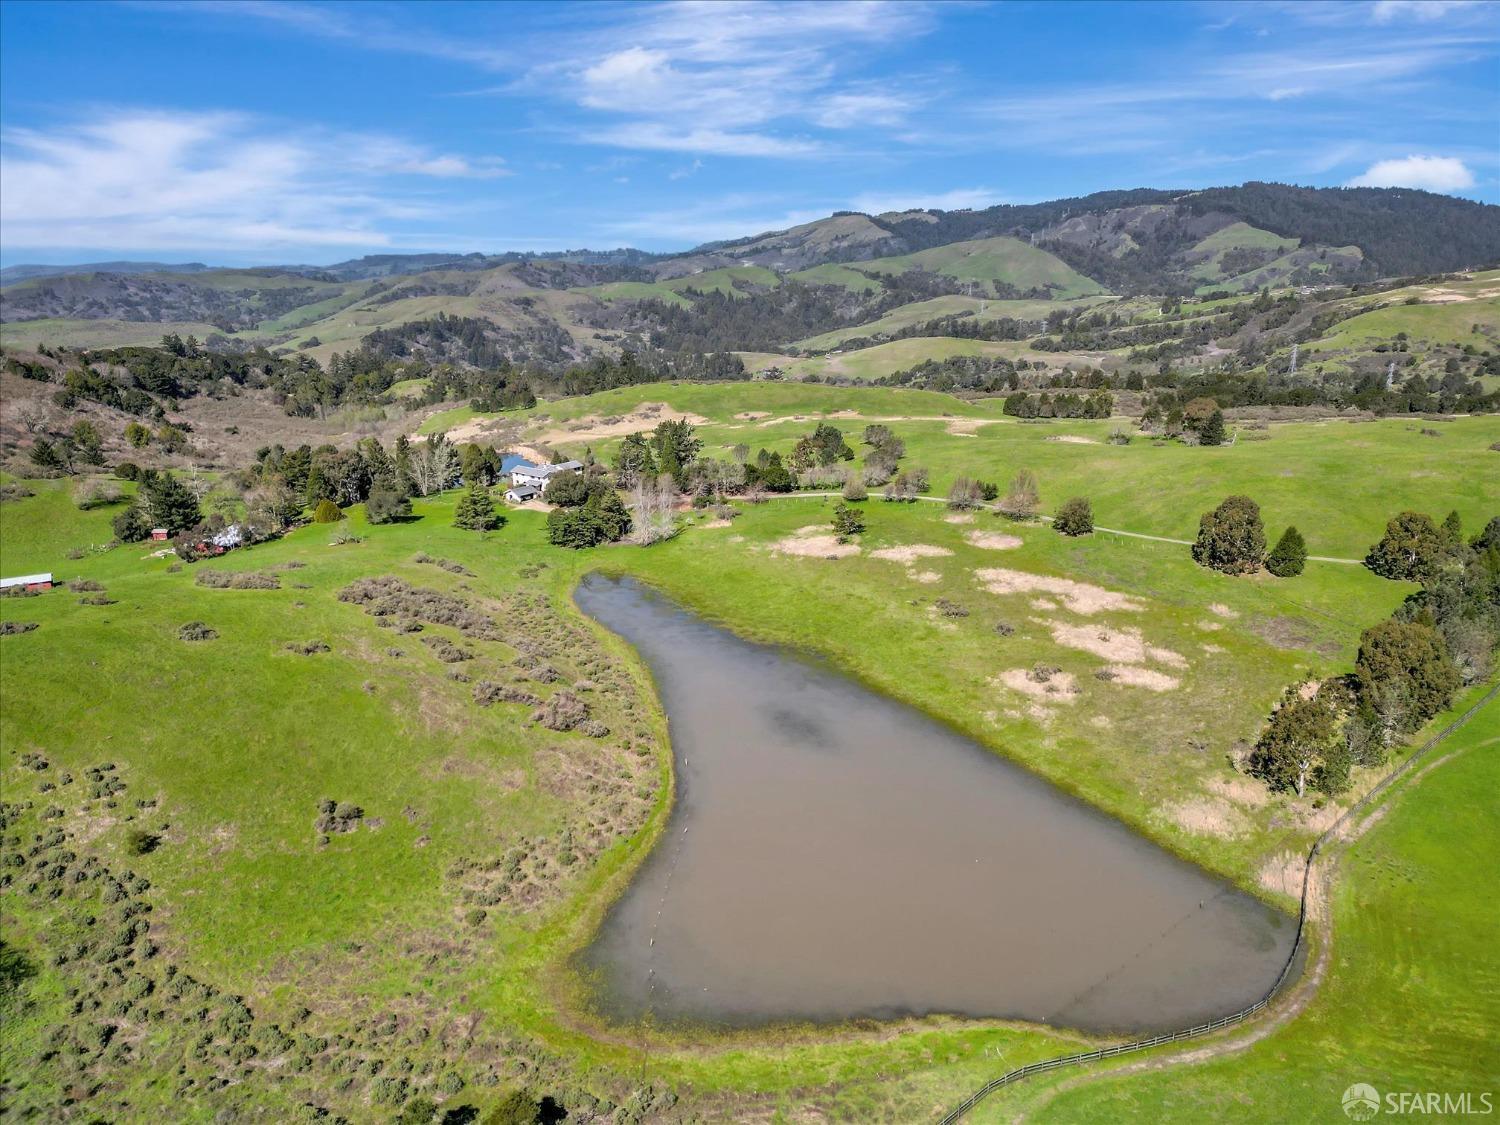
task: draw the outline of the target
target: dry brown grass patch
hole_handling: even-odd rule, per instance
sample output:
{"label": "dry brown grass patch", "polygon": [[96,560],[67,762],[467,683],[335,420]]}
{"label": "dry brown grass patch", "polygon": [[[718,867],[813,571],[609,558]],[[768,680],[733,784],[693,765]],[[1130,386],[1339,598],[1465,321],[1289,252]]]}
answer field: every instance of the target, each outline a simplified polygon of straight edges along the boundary
{"label": "dry brown grass patch", "polygon": [[1145,608],[1143,603],[1134,597],[1089,584],[1067,579],[1002,568],[985,568],[974,571],[975,576],[988,592],[1002,595],[1035,593],[1056,595],[1072,612],[1086,615],[1108,611],[1139,611]]}

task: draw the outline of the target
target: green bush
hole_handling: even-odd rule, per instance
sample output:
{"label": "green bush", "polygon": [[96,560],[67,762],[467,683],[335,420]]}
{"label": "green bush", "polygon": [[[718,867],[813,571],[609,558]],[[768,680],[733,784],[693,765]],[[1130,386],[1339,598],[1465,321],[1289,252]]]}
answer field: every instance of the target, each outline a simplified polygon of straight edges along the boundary
{"label": "green bush", "polygon": [[332,501],[325,498],[319,502],[314,511],[313,518],[314,522],[327,524],[339,522],[345,518],[343,511]]}
{"label": "green bush", "polygon": [[1094,525],[1090,500],[1083,497],[1075,497],[1066,501],[1059,509],[1053,521],[1053,526],[1059,533],[1070,536],[1079,536],[1093,533]]}
{"label": "green bush", "polygon": [[1306,544],[1299,531],[1293,526],[1289,526],[1265,560],[1265,567],[1273,575],[1279,577],[1291,577],[1302,574],[1307,556]]}

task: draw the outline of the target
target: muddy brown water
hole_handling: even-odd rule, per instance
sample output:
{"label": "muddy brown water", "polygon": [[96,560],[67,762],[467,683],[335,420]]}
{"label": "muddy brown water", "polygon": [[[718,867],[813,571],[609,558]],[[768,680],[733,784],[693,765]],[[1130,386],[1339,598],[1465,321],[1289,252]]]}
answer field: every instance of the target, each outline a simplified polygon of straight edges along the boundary
{"label": "muddy brown water", "polygon": [[1163,1030],[1227,1014],[1257,1001],[1274,982],[1295,940],[1294,920],[1155,846],[1122,825],[916,711],[787,650],[751,643],[698,617],[637,582],[594,574],[575,593],[580,608],[635,647],[651,669],[668,718],[677,776],[676,804],[664,833],[581,957],[601,1011],[613,1019],[740,1025],[947,1013],[1019,1019],[1096,1031]]}

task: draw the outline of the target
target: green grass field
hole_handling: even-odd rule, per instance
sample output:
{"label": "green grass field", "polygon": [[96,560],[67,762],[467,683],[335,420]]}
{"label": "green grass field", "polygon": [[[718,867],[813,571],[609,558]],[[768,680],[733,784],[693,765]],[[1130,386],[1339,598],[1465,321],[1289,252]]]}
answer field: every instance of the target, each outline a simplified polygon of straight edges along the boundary
{"label": "green grass field", "polygon": [[[333,546],[326,525],[178,571],[141,544],[66,558],[107,538],[111,509],[78,512],[62,482],[27,482],[37,495],[0,505],[3,571],[48,570],[101,583],[113,605],[85,605],[69,590],[0,602],[0,618],[41,626],[0,640],[0,746],[7,792],[32,796],[21,831],[64,827],[74,848],[149,879],[152,932],[166,959],[246,1000],[260,1021],[305,1027],[352,1042],[265,1084],[249,1060],[218,1062],[223,1037],[194,1054],[197,1033],[165,1000],[160,1024],[124,1015],[130,1051],[109,1063],[98,1109],[122,1120],[210,1121],[227,1103],[263,1120],[285,1120],[309,1097],[359,1120],[394,1116],[379,1083],[398,1074],[426,1089],[452,1070],[465,1084],[449,1104],[485,1104],[509,1084],[608,1101],[649,1120],[640,1088],[671,1089],[699,1119],[928,1120],[1000,1069],[1094,1042],[1037,1026],[949,1020],[705,1034],[599,1023],[568,963],[650,844],[667,810],[670,775],[663,718],[635,654],[576,616],[569,591],[593,567],[632,573],[740,633],[808,651],[950,724],[1182,854],[1285,906],[1291,901],[1268,873],[1312,839],[1327,811],[1244,783],[1230,766],[1287,682],[1349,669],[1360,629],[1386,616],[1410,588],[1339,563],[1312,563],[1299,579],[1232,579],[1197,568],[1180,545],[1101,534],[1077,540],[982,513],[954,523],[940,505],[868,503],[859,556],[836,560],[795,554],[798,529],[828,527],[833,500],[801,496],[749,507],[726,528],[695,515],[677,538],[647,550],[618,546],[571,554],[546,545],[542,514],[522,510],[485,538],[450,526],[456,493],[419,501],[412,522],[369,528],[355,507],[348,525],[363,541]],[[738,443],[786,450],[825,413],[855,439],[865,419],[888,418],[940,490],[960,471],[1004,481],[1022,465],[1038,472],[1045,509],[1076,491],[1091,495],[1100,524],[1186,538],[1202,509],[1240,488],[1262,501],[1270,533],[1298,521],[1315,553],[1360,555],[1395,509],[1457,507],[1471,530],[1500,506],[1488,445],[1500,437],[1496,419],[1452,419],[1434,439],[1407,422],[1274,426],[1267,439],[1213,449],[1102,444],[1111,422],[1023,425],[1001,416],[999,401],[966,402],[935,392],[777,383],[655,384],[548,403],[518,415],[538,432],[628,413],[652,401],[709,419],[699,432],[713,456]],[[69,988],[115,987],[75,961],[52,962],[57,943],[82,941],[98,895],[49,900],[6,890],[7,937],[37,969],[0,1028],[0,1066],[25,1076],[23,1103],[46,1114],[63,1094],[63,1072],[37,1060],[37,1045],[71,1023]],[[484,606],[505,639],[472,640],[441,624],[399,633],[335,596],[353,580],[387,574]],[[475,705],[472,680],[515,681],[546,698],[514,661],[542,645],[567,684],[586,676],[616,686],[586,694],[610,736],[557,735],[530,721],[528,704]],[[1391,844],[1379,863],[1424,880],[1465,839],[1484,847],[1497,821],[1471,808],[1440,833],[1431,818]],[[1146,1115],[1158,1096],[1121,1081],[1057,1094],[1056,1118]],[[1444,890],[1419,952],[1454,960],[1492,923]],[[1104,637],[1153,645],[1173,684],[1161,691],[1098,675]],[[1058,593],[993,590],[981,571],[997,569],[1127,595],[1134,603],[1081,608]],[[529,897],[501,898],[476,922],[465,889],[519,848]],[[77,775],[108,759],[129,787],[113,807],[73,788],[39,789],[63,769]],[[356,802],[384,824],[320,842],[313,823],[322,798]],[[1069,704],[1027,694],[1004,678],[1041,662],[1062,668],[1080,688]],[[1411,930],[1412,883],[1403,877],[1372,941],[1385,952]],[[204,569],[275,573],[279,589],[204,589],[193,580]],[[1425,1057],[1436,1074],[1443,1045],[1465,1050],[1495,1013],[1482,1006]],[[1228,1078],[1183,1085],[1183,1119],[1227,1096]],[[130,827],[167,823],[164,845],[147,856],[124,853]],[[167,1080],[181,1065],[200,1084],[219,1068],[236,1082],[227,1094]],[[1414,1023],[1452,992],[1399,991]],[[579,862],[563,863],[563,830],[602,842]],[[1347,1006],[1303,1050],[1353,1032]],[[444,665],[423,642],[439,636],[474,659]],[[198,620],[218,631],[216,640],[184,642],[177,629]],[[458,561],[467,576],[413,561],[419,552]],[[467,408],[427,419],[428,432],[474,417]],[[1446,800],[1458,803],[1493,787],[1482,777]],[[19,763],[40,750],[52,763],[44,777]],[[331,648],[308,656],[286,648],[311,640]],[[1391,991],[1361,969],[1359,988]],[[276,1059],[273,1037],[251,1040]]]}
{"label": "green grass field", "polygon": [[[739,443],[786,453],[814,424],[813,415],[853,412],[830,420],[855,440],[868,420],[884,420],[907,444],[906,464],[928,467],[933,491],[941,496],[958,474],[1005,483],[1022,467],[1039,476],[1043,510],[1049,511],[1072,495],[1087,495],[1100,525],[1142,533],[1190,540],[1202,512],[1232,493],[1246,493],[1260,504],[1271,535],[1292,522],[1304,533],[1312,554],[1361,559],[1393,514],[1408,508],[1431,511],[1436,519],[1455,508],[1471,529],[1500,511],[1500,456],[1488,447],[1500,438],[1500,418],[1485,416],[1431,423],[1393,419],[1365,422],[1279,423],[1264,431],[1245,431],[1234,444],[1209,449],[1154,442],[1137,434],[1125,447],[1107,444],[1115,427],[1134,433],[1130,420],[1020,423],[1001,415],[999,399],[966,402],[941,393],[889,388],[840,388],[785,383],[651,384],[538,406],[546,422],[629,414],[642,403],[660,402],[711,421],[699,431],[709,455],[724,457]],[[423,432],[449,427],[472,416],[462,411],[429,417]],[[618,439],[558,444],[575,453],[586,444],[606,460]],[[948,419],[985,419],[989,424],[960,427]]]}
{"label": "green grass field", "polygon": [[1394,1092],[1491,1093],[1500,1067],[1500,984],[1489,945],[1500,920],[1500,885],[1495,866],[1483,859],[1500,847],[1500,808],[1492,798],[1500,779],[1500,704],[1492,704],[1447,743],[1439,755],[1450,758],[1416,781],[1402,784],[1381,808],[1382,819],[1341,860],[1335,883],[1332,970],[1308,1008],[1293,1023],[1242,1052],[1197,1065],[1175,1065],[1126,1077],[1051,1075],[999,1093],[971,1119],[977,1122],[1024,1120],[1068,1122],[1195,1122],[1230,1119],[1263,1123],[1344,1121],[1341,1094],[1356,1081],[1373,1084],[1381,1094]]}

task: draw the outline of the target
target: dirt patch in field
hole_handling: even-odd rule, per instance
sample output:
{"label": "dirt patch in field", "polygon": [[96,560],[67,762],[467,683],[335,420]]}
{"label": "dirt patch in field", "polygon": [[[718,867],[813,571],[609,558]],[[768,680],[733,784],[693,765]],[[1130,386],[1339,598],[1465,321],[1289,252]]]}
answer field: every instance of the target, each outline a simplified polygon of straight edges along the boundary
{"label": "dirt patch in field", "polygon": [[734,419],[745,421],[755,421],[770,417],[771,413],[767,411],[746,411],[734,414]]}
{"label": "dirt patch in field", "polygon": [[1142,664],[1153,662],[1184,670],[1189,662],[1176,651],[1147,643],[1139,630],[1128,628],[1115,628],[1090,625],[1073,625],[1052,621],[1038,621],[1048,626],[1056,643],[1090,653],[1108,661],[1127,664]]}
{"label": "dirt patch in field", "polygon": [[[509,446],[521,428],[513,419],[499,418],[473,418],[444,432],[449,440],[459,445],[480,441],[501,446]],[[413,443],[421,439],[414,433],[411,437]]]}
{"label": "dirt patch in field", "polygon": [[925,558],[949,557],[953,554],[952,550],[939,546],[923,544],[911,544],[877,549],[870,553],[871,558],[897,562],[908,565]]}
{"label": "dirt patch in field", "polygon": [[1210,778],[1206,784],[1208,789],[1216,795],[1227,799],[1237,804],[1253,807],[1262,807],[1270,802],[1272,796],[1265,785],[1246,778],[1225,779],[1221,778]]}
{"label": "dirt patch in field", "polygon": [[928,570],[921,571],[908,571],[908,576],[914,581],[924,584],[930,584],[938,582],[942,576],[937,572]]}
{"label": "dirt patch in field", "polygon": [[1283,649],[1305,649],[1311,647],[1315,639],[1312,628],[1308,622],[1300,618],[1284,616],[1260,618],[1250,624],[1249,629],[1275,648]]}
{"label": "dirt patch in field", "polygon": [[1217,602],[1208,604],[1207,609],[1216,616],[1228,619],[1233,619],[1239,616],[1237,612],[1226,605]]}
{"label": "dirt patch in field", "polygon": [[956,513],[943,516],[944,521],[951,524],[960,525],[972,524],[975,519],[974,515],[969,513]]}
{"label": "dirt patch in field", "polygon": [[1164,692],[1176,689],[1179,685],[1179,680],[1162,672],[1133,665],[1120,664],[1107,666],[1111,681],[1158,692]]}
{"label": "dirt patch in field", "polygon": [[976,547],[991,550],[1008,550],[1017,548],[1023,545],[1023,540],[1019,537],[1002,533],[974,530],[967,533],[964,538],[967,542]]}
{"label": "dirt patch in field", "polygon": [[1145,605],[1137,599],[1121,593],[1077,581],[1002,568],[985,568],[974,572],[977,579],[989,592],[1001,595],[1035,593],[1056,595],[1072,612],[1086,615],[1108,611],[1141,611]]}
{"label": "dirt patch in field", "polygon": [[1046,441],[1073,444],[1100,445],[1097,439],[1076,435],[1054,435],[1046,437]]}
{"label": "dirt patch in field", "polygon": [[708,419],[693,413],[674,410],[665,403],[642,403],[631,413],[618,416],[590,416],[565,423],[561,427],[547,431],[534,440],[548,443],[594,441],[624,436],[653,428],[662,421],[686,421],[695,426],[707,425]]}
{"label": "dirt patch in field", "polygon": [[714,529],[727,528],[732,526],[732,521],[727,519],[714,519],[698,525],[705,529]]}
{"label": "dirt patch in field", "polygon": [[1232,803],[1220,798],[1195,798],[1166,807],[1164,811],[1171,820],[1189,832],[1225,838],[1237,836],[1246,829],[1246,818]]}
{"label": "dirt patch in field", "polygon": [[852,543],[839,543],[835,536],[825,531],[820,524],[799,529],[791,535],[772,543],[771,547],[772,553],[800,557],[834,559],[850,557],[860,554],[859,545]]}
{"label": "dirt patch in field", "polygon": [[1063,672],[1054,672],[1042,679],[1038,678],[1034,670],[1021,668],[1003,671],[994,681],[1011,690],[1035,699],[1071,704],[1075,702],[1080,694],[1074,674]]}
{"label": "dirt patch in field", "polygon": [[1215,644],[1207,643],[1200,645],[1203,652],[1212,655],[1222,654],[1226,651],[1222,646]]}

